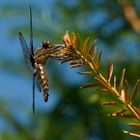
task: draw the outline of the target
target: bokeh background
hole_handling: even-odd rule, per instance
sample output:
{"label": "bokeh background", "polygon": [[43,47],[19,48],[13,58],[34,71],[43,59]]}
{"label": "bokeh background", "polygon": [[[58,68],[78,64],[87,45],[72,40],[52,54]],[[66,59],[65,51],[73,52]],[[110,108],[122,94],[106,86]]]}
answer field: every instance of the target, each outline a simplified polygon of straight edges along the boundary
{"label": "bokeh background", "polygon": [[[135,130],[128,127],[126,122],[131,122],[131,120],[115,119],[107,116],[107,114],[116,109],[102,107],[99,103],[112,97],[109,94],[99,93],[92,89],[86,89],[82,90],[78,87],[84,83],[93,81],[91,77],[81,76],[75,73],[81,69],[69,69],[67,64],[61,65],[57,62],[53,60],[48,60],[46,67],[48,72],[50,89],[49,92],[49,101],[44,103],[42,95],[36,88],[36,114],[33,116],[32,109],[32,83],[31,74],[27,71],[20,44],[17,34],[20,30],[29,43],[29,5],[32,5],[33,21],[34,44],[36,48],[40,47],[41,40],[49,40],[55,43],[62,43],[62,38],[66,30],[70,32],[75,32],[80,35],[82,43],[88,36],[92,40],[97,39],[97,45],[98,50],[102,49],[103,51],[101,72],[104,74],[106,69],[106,65],[109,58],[111,58],[115,66],[115,75],[119,76],[123,68],[126,67],[126,77],[129,81],[130,91],[136,81],[140,76],[140,9],[140,1],[136,0],[54,0],[32,0],[28,1],[8,0],[2,0],[0,3],[0,140],[78,140],[76,139],[85,140],[136,140],[136,138],[123,134],[121,130],[124,129],[135,131]],[[139,102],[138,98],[137,105]]]}

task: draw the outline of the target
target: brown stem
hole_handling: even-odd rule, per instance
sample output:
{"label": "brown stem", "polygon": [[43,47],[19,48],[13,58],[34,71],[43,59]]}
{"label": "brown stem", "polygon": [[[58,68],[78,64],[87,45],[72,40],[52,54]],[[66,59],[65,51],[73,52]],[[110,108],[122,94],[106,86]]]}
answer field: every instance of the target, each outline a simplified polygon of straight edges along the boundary
{"label": "brown stem", "polygon": [[138,16],[135,9],[131,3],[127,0],[123,1],[124,0],[116,0],[118,4],[122,7],[123,14],[125,18],[127,21],[135,31],[135,32],[140,33],[140,17],[138,17]]}

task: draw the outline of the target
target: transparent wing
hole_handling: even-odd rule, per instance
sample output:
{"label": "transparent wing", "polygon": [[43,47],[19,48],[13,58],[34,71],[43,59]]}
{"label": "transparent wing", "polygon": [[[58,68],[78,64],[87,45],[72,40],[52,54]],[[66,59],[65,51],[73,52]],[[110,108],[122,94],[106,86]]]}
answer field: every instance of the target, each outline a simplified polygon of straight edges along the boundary
{"label": "transparent wing", "polygon": [[32,72],[33,72],[33,69],[31,61],[32,54],[28,47],[26,42],[21,32],[18,33],[18,34],[21,45],[23,52],[26,63],[27,69]]}
{"label": "transparent wing", "polygon": [[35,79],[36,85],[36,86],[40,93],[42,90],[40,84],[37,78]]}
{"label": "transparent wing", "polygon": [[35,82],[36,77],[36,73],[33,73],[33,81],[32,86],[33,92],[32,96],[33,94],[33,99],[32,104],[33,114],[35,114],[35,84],[36,80]]}
{"label": "transparent wing", "polygon": [[32,21],[32,10],[30,5],[30,44],[31,54],[34,55],[33,44],[33,34]]}

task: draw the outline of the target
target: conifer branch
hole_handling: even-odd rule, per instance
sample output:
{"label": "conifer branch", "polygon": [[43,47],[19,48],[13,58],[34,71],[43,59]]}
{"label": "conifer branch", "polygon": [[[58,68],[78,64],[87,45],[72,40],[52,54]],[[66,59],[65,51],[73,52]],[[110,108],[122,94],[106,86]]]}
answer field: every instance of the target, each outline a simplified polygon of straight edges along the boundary
{"label": "conifer branch", "polygon": [[[129,98],[128,93],[129,93],[128,88],[128,83],[126,79],[125,78],[125,69],[123,69],[119,84],[119,86],[116,85],[116,76],[112,76],[113,74],[113,65],[110,58],[109,62],[108,60],[106,78],[100,73],[100,69],[99,69],[101,61],[102,52],[101,50],[98,54],[95,46],[96,42],[96,39],[91,46],[90,48],[89,45],[89,38],[87,38],[83,46],[81,46],[81,44],[80,37],[75,35],[76,34],[72,32],[71,37],[67,31],[63,38],[64,44],[62,48],[60,46],[61,54],[61,60],[60,58],[61,63],[63,63],[67,62],[70,64],[70,68],[75,68],[83,66],[87,66],[90,70],[86,72],[79,72],[79,74],[86,75],[90,75],[94,76],[96,83],[90,84],[86,84],[80,87],[83,88],[89,88],[94,87],[92,88],[98,87],[98,90],[106,92],[109,92],[113,94],[117,97],[116,101],[111,101],[103,103],[101,104],[104,105],[111,105],[109,106],[115,105],[122,104],[126,107],[109,115],[115,117],[131,118],[135,118],[140,121],[140,111],[139,107],[134,106],[133,104],[135,100],[137,91],[140,84],[140,80],[137,81],[133,90]],[[128,131],[127,134],[133,135],[133,133],[129,132]],[[113,77],[113,83],[111,83],[112,78]],[[126,132],[125,130],[124,133],[126,133]]]}

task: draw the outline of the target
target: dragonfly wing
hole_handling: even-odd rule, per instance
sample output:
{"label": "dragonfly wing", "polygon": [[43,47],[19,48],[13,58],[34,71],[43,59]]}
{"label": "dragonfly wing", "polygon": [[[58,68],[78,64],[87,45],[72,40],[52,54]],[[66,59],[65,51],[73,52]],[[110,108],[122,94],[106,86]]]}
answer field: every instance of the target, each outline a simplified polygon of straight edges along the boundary
{"label": "dragonfly wing", "polygon": [[33,68],[30,60],[31,60],[32,54],[28,47],[28,46],[22,34],[22,33],[19,32],[18,34],[21,45],[23,52],[26,63],[27,69],[32,72],[33,72]]}
{"label": "dragonfly wing", "polygon": [[32,103],[33,113],[35,113],[35,84],[36,80],[35,82],[36,77],[36,73],[33,73],[33,80],[32,84],[33,82],[32,86],[33,94],[33,99]]}
{"label": "dragonfly wing", "polygon": [[33,44],[33,34],[32,21],[32,10],[30,5],[30,44],[31,54],[34,55]]}
{"label": "dragonfly wing", "polygon": [[37,78],[36,79],[36,86],[40,93],[42,90],[40,84]]}

